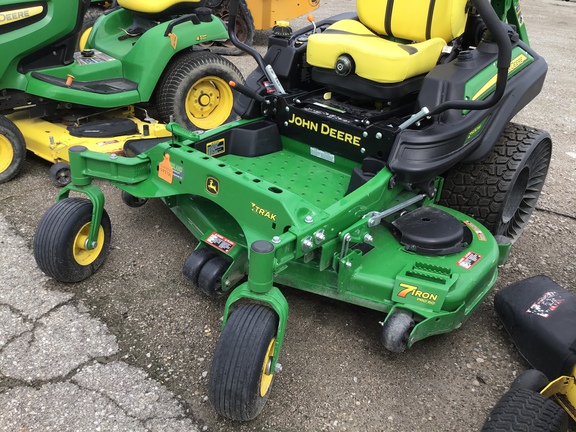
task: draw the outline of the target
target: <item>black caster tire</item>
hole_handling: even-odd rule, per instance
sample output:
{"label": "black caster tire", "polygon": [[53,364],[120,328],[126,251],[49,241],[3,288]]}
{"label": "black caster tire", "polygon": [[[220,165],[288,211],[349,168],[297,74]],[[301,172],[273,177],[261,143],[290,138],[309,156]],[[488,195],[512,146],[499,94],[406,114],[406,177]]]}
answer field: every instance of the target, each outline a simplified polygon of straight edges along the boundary
{"label": "black caster tire", "polygon": [[217,298],[225,294],[222,288],[222,277],[230,265],[230,262],[219,256],[215,256],[207,261],[202,267],[198,275],[198,287],[203,293],[212,298]]}
{"label": "black caster tire", "polygon": [[53,184],[58,187],[62,187],[68,185],[71,181],[71,176],[70,165],[64,162],[60,162],[52,165],[49,170],[49,177]]}
{"label": "black caster tire", "polygon": [[143,206],[149,200],[145,198],[140,198],[133,195],[125,191],[121,191],[121,198],[124,203],[128,206],[133,208],[137,208]]}
{"label": "black caster tire", "polygon": [[225,325],[216,348],[211,370],[209,386],[209,399],[216,412],[223,416],[236,421],[248,421],[254,419],[262,410],[269,397],[274,375],[274,371],[269,370],[275,347],[276,334],[278,326],[278,315],[270,308],[261,304],[251,303],[238,306],[232,313]]}
{"label": "black caster tire", "polygon": [[545,181],[552,153],[552,142],[547,132],[514,123],[509,123],[490,154],[481,162],[473,164],[460,164],[445,174],[444,185],[440,199],[440,204],[469,215],[483,224],[493,234],[507,237],[513,242],[518,239],[526,225],[539,197]]}
{"label": "black caster tire", "polygon": [[69,283],[82,281],[97,271],[104,261],[109,251],[111,236],[111,224],[107,211],[103,211],[96,247],[90,250],[85,248],[85,242],[90,229],[93,205],[89,200],[81,198],[66,198],[52,205],[41,218],[35,233],[33,249],[35,259],[39,268],[47,275],[61,282]]}
{"label": "black caster tire", "polygon": [[14,123],[5,117],[0,116],[0,184],[7,182],[16,176],[20,171],[25,160],[26,154],[26,145],[23,135]]}
{"label": "black caster tire", "polygon": [[168,123],[171,119],[187,129],[211,129],[236,118],[233,108],[233,94],[229,82],[245,83],[241,73],[231,62],[223,57],[214,54],[203,52],[187,52],[174,59],[166,69],[159,82],[155,96],[156,104],[160,118],[163,122]]}
{"label": "black caster tire", "polygon": [[549,383],[549,381],[545,374],[535,369],[529,369],[522,372],[513,382],[510,387],[510,389],[524,389],[539,392],[546,387]]}
{"label": "black caster tire", "polygon": [[395,311],[392,315],[387,318],[383,326],[381,336],[381,341],[386,349],[392,352],[400,353],[406,350],[410,333],[415,324],[414,318],[407,313],[400,311]]}
{"label": "black caster tire", "polygon": [[185,262],[183,268],[183,274],[187,280],[196,286],[198,286],[198,277],[203,266],[211,259],[217,256],[217,253],[213,250],[209,248],[201,248],[195,250],[190,253]]}
{"label": "black caster tire", "polygon": [[502,396],[490,413],[481,431],[484,432],[565,432],[568,428],[568,417],[565,411],[557,404],[552,400],[547,398],[539,393],[526,389],[517,388],[509,391]]}

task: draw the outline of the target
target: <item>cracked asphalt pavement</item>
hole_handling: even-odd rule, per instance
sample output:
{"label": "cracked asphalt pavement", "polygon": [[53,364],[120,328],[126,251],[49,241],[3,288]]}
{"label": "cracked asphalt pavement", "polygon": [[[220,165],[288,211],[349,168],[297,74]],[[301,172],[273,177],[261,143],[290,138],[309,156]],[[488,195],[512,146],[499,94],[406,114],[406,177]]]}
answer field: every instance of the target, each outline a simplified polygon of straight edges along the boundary
{"label": "cracked asphalt pavement", "polygon": [[0,431],[197,431],[196,426],[186,416],[181,404],[171,392],[141,369],[122,361],[118,355],[119,349],[117,339],[103,322],[89,313],[89,309],[82,301],[75,301],[73,294],[44,288],[48,279],[36,266],[30,251],[23,239],[15,233],[7,222],[0,215],[0,260],[2,264],[0,294],[0,375],[2,379],[0,394]]}
{"label": "cracked asphalt pavement", "polygon": [[[420,341],[404,354],[389,353],[379,344],[381,313],[284,288],[290,308],[287,331],[280,359],[284,370],[276,376],[270,399],[260,417],[243,425],[216,416],[208,402],[208,373],[220,330],[224,300],[210,300],[185,282],[181,269],[186,257],[195,247],[195,240],[162,202],[152,200],[139,209],[126,207],[113,187],[101,182],[112,223],[111,251],[100,271],[79,284],[61,284],[44,276],[37,268],[31,252],[35,228],[43,213],[55,202],[57,193],[47,176],[49,163],[29,154],[20,176],[0,187],[0,432],[73,431],[297,431],[479,431],[489,411],[519,372],[529,367],[515,349],[495,314],[490,296],[458,331]],[[546,274],[575,294],[576,266],[573,251],[576,240],[576,118],[576,78],[574,60],[576,3],[559,0],[524,0],[522,8],[532,47],[549,61],[549,72],[542,93],[513,120],[549,131],[554,144],[551,166],[538,206],[522,237],[514,244],[509,261],[501,268],[496,290],[535,274]],[[322,0],[317,19],[350,10],[353,4],[344,0]],[[255,64],[247,55],[231,58],[246,76]],[[267,32],[257,32],[256,47],[264,52]],[[294,29],[306,24],[305,18],[291,22]]]}

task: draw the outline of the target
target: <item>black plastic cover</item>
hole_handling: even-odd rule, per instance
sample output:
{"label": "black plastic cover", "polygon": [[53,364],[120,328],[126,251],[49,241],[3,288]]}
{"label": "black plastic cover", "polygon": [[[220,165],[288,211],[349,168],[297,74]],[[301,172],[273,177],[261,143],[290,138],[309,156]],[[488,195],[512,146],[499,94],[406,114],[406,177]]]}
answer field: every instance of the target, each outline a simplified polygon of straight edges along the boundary
{"label": "black plastic cover", "polygon": [[496,294],[494,302],[496,311],[519,351],[532,367],[541,371],[551,380],[563,375],[570,375],[576,360],[576,296],[560,286],[548,277],[543,275],[539,275],[513,284],[501,290]]}
{"label": "black plastic cover", "polygon": [[169,141],[170,138],[166,137],[162,137],[160,138],[145,138],[139,139],[129,140],[125,143],[123,148],[126,156],[130,157],[134,157],[149,150],[153,147],[160,143]]}
{"label": "black plastic cover", "polygon": [[114,137],[124,135],[138,134],[139,131],[136,123],[129,119],[115,118],[111,120],[91,122],[81,126],[70,126],[67,128],[70,134],[71,135],[77,137]]}
{"label": "black plastic cover", "polygon": [[424,206],[416,209],[396,219],[392,224],[395,229],[394,234],[400,243],[408,250],[424,255],[445,255],[459,252],[470,245],[472,240],[472,236],[470,230],[463,225],[460,221],[453,216],[437,208],[428,206]]}

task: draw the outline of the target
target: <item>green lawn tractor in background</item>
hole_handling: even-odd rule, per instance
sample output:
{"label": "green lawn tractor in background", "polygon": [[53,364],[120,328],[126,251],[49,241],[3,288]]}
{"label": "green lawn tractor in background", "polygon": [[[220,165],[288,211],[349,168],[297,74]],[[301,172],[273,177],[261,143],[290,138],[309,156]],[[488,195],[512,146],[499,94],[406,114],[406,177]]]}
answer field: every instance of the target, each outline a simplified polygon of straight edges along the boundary
{"label": "green lawn tractor in background", "polygon": [[[306,2],[301,2],[286,0],[240,0],[238,7],[238,13],[236,18],[235,33],[238,39],[246,45],[252,45],[256,30],[264,30],[272,28],[278,20],[289,20],[301,16],[318,8],[321,0],[310,0]],[[97,18],[103,14],[105,10],[115,5],[113,1],[92,0],[91,5],[85,15],[81,36],[79,42],[79,46],[82,50],[86,43],[91,29]],[[202,46],[213,52],[228,55],[237,55],[243,52],[234,46],[229,39],[206,41]],[[227,23],[229,19],[229,0],[207,0],[205,6],[210,7],[215,15]]]}
{"label": "green lawn tractor in background", "polygon": [[563,432],[568,430],[569,419],[576,420],[576,296],[568,291],[546,276],[540,275],[513,284],[501,290],[496,294],[494,302],[496,311],[505,328],[522,356],[534,369],[526,370],[515,379],[510,388],[501,398],[491,412],[482,430],[484,432],[510,431],[545,432]]}
{"label": "green lawn tractor in background", "polygon": [[223,22],[211,14],[211,9],[202,7],[202,1],[151,1],[119,0],[119,6],[98,20],[89,37],[89,50],[75,52],[84,16],[91,2],[87,0],[50,0],[40,3],[29,0],[8,0],[0,6],[0,107],[0,182],[9,181],[20,169],[28,149],[45,159],[57,163],[50,175],[57,184],[69,182],[68,149],[77,144],[110,154],[119,154],[126,140],[137,138],[156,138],[168,135],[164,126],[157,123],[152,116],[165,123],[173,120],[190,129],[210,129],[233,118],[233,95],[227,81],[243,79],[237,68],[224,58],[206,51],[201,44],[228,36]]}
{"label": "green lawn tractor in background", "polygon": [[[184,277],[210,297],[227,296],[223,328],[211,365],[209,398],[216,412],[234,420],[250,420],[259,414],[270,395],[287,326],[288,304],[280,289],[284,285],[382,312],[381,341],[386,349],[400,353],[422,339],[459,328],[493,289],[500,265],[526,225],[542,190],[551,158],[552,142],[547,132],[509,122],[513,116],[540,93],[547,71],[546,61],[529,46],[518,1],[438,0],[434,3],[357,0],[356,10],[316,23],[294,32],[280,22],[273,31],[265,57],[238,41],[234,33],[238,0],[230,4],[229,36],[235,45],[253,56],[259,67],[242,83],[230,83],[239,93],[234,108],[241,119],[200,134],[170,123],[171,139],[156,145],[135,141],[124,146],[127,156],[113,159],[80,146],[70,149],[72,180],[40,221],[34,239],[34,255],[40,270],[60,282],[75,282],[90,277],[104,262],[110,247],[111,221],[104,207],[104,195],[93,179],[105,179],[121,190],[128,205],[141,205],[148,198],[161,198],[197,240],[197,246],[183,264]],[[70,192],[81,193],[87,198],[70,197]]]}

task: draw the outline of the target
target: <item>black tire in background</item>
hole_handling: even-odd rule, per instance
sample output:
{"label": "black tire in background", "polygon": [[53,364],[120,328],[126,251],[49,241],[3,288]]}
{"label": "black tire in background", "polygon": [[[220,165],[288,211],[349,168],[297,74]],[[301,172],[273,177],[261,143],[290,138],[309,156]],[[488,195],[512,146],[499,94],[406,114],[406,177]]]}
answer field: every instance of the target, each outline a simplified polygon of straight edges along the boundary
{"label": "black tire in background", "polygon": [[83,23],[80,31],[77,48],[80,52],[84,49],[90,33],[93,26],[97,19],[104,13],[104,9],[100,7],[90,7],[85,14],[83,19]]}
{"label": "black tire in background", "polygon": [[24,138],[22,134],[15,124],[4,116],[0,116],[0,184],[7,182],[13,178],[19,173],[26,158],[26,146]]}
{"label": "black tire in background", "polygon": [[552,400],[547,398],[539,393],[527,389],[517,388],[510,390],[502,396],[490,413],[482,429],[482,432],[563,432],[568,430],[568,417],[566,412],[557,404]]}
{"label": "black tire in background", "polygon": [[142,206],[147,203],[148,199],[147,198],[143,198],[137,197],[125,191],[121,191],[121,198],[124,203],[125,204],[130,207],[134,208],[138,208]]}
{"label": "black tire in background", "polygon": [[506,128],[491,152],[483,161],[473,164],[461,164],[445,173],[444,185],[440,199],[440,204],[459,211],[472,217],[486,226],[492,234],[505,236],[514,241],[518,239],[535,207],[545,181],[552,153],[552,142],[547,132],[514,123],[510,123]]}
{"label": "black tire in background", "polygon": [[202,129],[211,129],[230,121],[236,117],[233,111],[233,93],[228,83],[232,81],[239,83],[245,83],[241,73],[230,61],[221,56],[205,52],[196,52],[188,51],[174,58],[164,72],[156,88],[155,95],[155,103],[161,120],[167,124],[171,119],[189,130]]}
{"label": "black tire in background", "polygon": [[251,303],[238,306],[231,314],[223,330],[216,348],[211,370],[209,388],[209,400],[217,413],[232,420],[245,421],[254,419],[262,410],[269,397],[275,371],[264,372],[273,352],[278,323],[278,316],[272,309],[261,304]]}
{"label": "black tire in background", "polygon": [[[238,6],[238,12],[236,20],[235,33],[237,38],[246,45],[252,46],[256,30],[252,14],[248,7],[246,0],[240,0]],[[225,55],[238,55],[244,53],[234,46],[230,40],[223,42],[211,42],[202,45],[211,51],[218,54]],[[229,0],[221,1],[208,1],[207,6],[212,8],[213,14],[220,18],[227,25],[230,17],[229,6]]]}
{"label": "black tire in background", "polygon": [[524,371],[519,375],[516,378],[510,386],[510,390],[520,388],[530,390],[537,392],[539,392],[545,388],[549,383],[549,381],[545,374],[535,369],[529,369]]}
{"label": "black tire in background", "polygon": [[111,223],[107,213],[104,209],[98,236],[98,245],[92,250],[85,249],[83,245],[90,229],[93,205],[88,199],[80,198],[67,198],[57,202],[49,208],[39,221],[34,238],[33,250],[35,259],[39,268],[47,275],[61,282],[69,283],[82,281],[92,275],[103,263],[109,251],[111,236]]}
{"label": "black tire in background", "polygon": [[64,162],[60,162],[52,165],[49,170],[49,177],[53,184],[58,187],[62,187],[65,186],[71,182],[71,176],[70,165]]}

